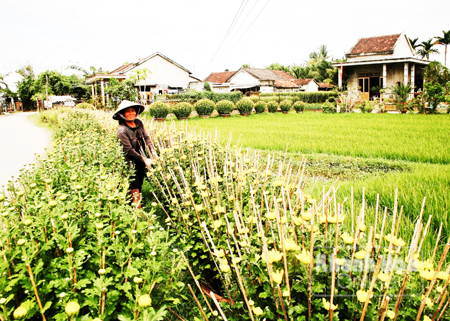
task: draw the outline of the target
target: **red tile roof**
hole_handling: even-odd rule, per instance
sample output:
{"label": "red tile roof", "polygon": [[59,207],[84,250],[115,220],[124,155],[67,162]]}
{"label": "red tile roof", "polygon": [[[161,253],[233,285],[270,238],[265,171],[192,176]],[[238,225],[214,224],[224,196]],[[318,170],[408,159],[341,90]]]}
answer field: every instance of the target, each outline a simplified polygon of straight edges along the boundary
{"label": "red tile roof", "polygon": [[109,74],[112,74],[118,73],[122,72],[133,65],[135,64],[133,63],[127,63],[129,64],[125,64],[114,70]]}
{"label": "red tile roof", "polygon": [[307,78],[303,79],[296,79],[291,81],[294,82],[296,84],[301,86],[306,85],[310,82],[314,80],[311,78]]}
{"label": "red tile roof", "polygon": [[280,76],[288,80],[292,80],[297,79],[288,73],[282,70],[271,70]]}
{"label": "red tile roof", "polygon": [[224,83],[237,72],[235,71],[229,71],[227,72],[214,72],[209,75],[205,81],[213,83]]}
{"label": "red tile roof", "polygon": [[320,89],[321,88],[333,88],[334,86],[334,85],[326,83],[318,83]]}
{"label": "red tile roof", "polygon": [[375,37],[365,38],[361,38],[355,46],[351,50],[346,56],[353,56],[366,54],[385,53],[392,53],[394,46],[401,34],[396,34],[394,35],[381,36]]}
{"label": "red tile roof", "polygon": [[287,80],[276,80],[275,82],[275,86],[278,88],[298,88],[298,85],[291,81]]}

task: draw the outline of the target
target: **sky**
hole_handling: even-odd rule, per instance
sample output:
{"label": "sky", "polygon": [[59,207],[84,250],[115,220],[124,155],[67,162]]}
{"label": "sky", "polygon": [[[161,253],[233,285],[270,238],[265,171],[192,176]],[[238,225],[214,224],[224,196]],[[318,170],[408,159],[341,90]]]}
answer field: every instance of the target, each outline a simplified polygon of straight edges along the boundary
{"label": "sky", "polygon": [[[315,51],[322,45],[326,45],[331,57],[336,59],[341,58],[349,51],[359,38],[404,33],[409,37],[423,41],[436,36],[442,36],[442,30],[450,30],[449,18],[450,4],[448,0],[409,1],[399,0],[356,1],[352,0],[333,1],[265,0],[144,0],[111,1],[95,0],[1,0],[0,5],[0,75],[30,64],[37,73],[47,70],[56,70],[68,75],[75,72],[67,66],[76,65],[86,69],[92,66],[111,72],[126,62],[134,62],[155,52],[159,52],[191,71],[197,78],[204,79],[212,72],[238,70],[244,63],[256,68],[264,68],[273,63],[293,66],[305,64],[311,52]],[[440,54],[431,55],[430,60],[444,61],[444,46],[436,46]]]}

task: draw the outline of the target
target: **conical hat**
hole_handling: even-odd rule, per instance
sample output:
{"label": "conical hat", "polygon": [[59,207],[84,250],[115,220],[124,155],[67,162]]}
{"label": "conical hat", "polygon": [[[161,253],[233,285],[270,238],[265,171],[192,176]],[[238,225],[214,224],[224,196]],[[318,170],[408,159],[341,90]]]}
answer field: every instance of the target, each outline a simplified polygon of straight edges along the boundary
{"label": "conical hat", "polygon": [[141,105],[137,103],[126,100],[123,100],[118,107],[114,114],[112,118],[116,120],[119,120],[118,114],[123,111],[130,107],[133,107],[136,111],[136,115],[138,115],[143,112],[145,108]]}

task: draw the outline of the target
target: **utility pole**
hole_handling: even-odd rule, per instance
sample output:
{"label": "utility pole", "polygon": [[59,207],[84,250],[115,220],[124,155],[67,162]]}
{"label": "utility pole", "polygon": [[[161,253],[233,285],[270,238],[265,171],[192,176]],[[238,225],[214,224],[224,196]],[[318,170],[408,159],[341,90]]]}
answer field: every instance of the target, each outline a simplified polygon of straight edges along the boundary
{"label": "utility pole", "polygon": [[47,107],[49,106],[48,95],[48,75],[46,75],[46,95]]}

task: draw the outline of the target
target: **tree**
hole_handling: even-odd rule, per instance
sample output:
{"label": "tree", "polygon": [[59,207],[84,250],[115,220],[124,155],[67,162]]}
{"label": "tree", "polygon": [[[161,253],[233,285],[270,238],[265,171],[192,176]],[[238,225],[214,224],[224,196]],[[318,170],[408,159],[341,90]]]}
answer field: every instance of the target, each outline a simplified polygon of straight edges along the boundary
{"label": "tree", "polygon": [[417,44],[419,38],[413,38],[415,39],[409,38],[408,39],[415,53],[416,51],[419,46],[418,42]]}
{"label": "tree", "polygon": [[109,95],[111,99],[114,109],[119,105],[122,100],[136,101],[138,94],[135,88],[135,83],[133,79],[129,79],[121,82],[115,78],[111,78],[109,85],[105,89],[105,93]]}
{"label": "tree", "polygon": [[447,48],[447,47],[450,43],[450,30],[446,31],[442,31],[443,33],[443,37],[437,37],[435,38],[436,40],[435,44],[444,45],[445,50],[444,59],[444,66],[446,66]]}
{"label": "tree", "polygon": [[[151,73],[151,71],[150,70],[146,68],[141,68],[143,69],[140,69],[133,71],[130,77],[130,80],[136,81],[134,82],[137,83],[139,90],[139,99],[143,104],[142,100],[144,100],[144,104],[146,99],[144,99],[142,98],[141,89],[141,80],[142,80],[146,81],[149,77]],[[143,90],[145,93],[145,87],[146,83],[144,83],[144,90]]]}
{"label": "tree", "polygon": [[18,70],[16,72],[25,78],[25,77],[29,76],[33,76],[31,77],[35,78],[35,75],[33,67],[31,65],[27,65],[22,67]]}
{"label": "tree", "polygon": [[423,58],[426,57],[427,59],[428,61],[429,59],[430,54],[437,53],[439,53],[440,52],[436,49],[432,48],[434,45],[435,44],[432,38],[431,38],[427,41],[423,41],[417,46],[421,48],[416,52]]}
{"label": "tree", "polygon": [[[450,73],[448,68],[447,68],[437,61],[432,61],[424,70],[424,93],[423,97],[426,102],[433,108],[433,112],[437,108],[438,104],[445,99],[445,94],[449,92]],[[425,110],[422,111],[425,112]]]}
{"label": "tree", "polygon": [[207,91],[211,92],[212,90],[210,85],[206,80],[204,83],[204,89]]}
{"label": "tree", "polygon": [[243,68],[250,68],[250,65],[248,64],[244,64],[240,67]]}
{"label": "tree", "polygon": [[18,83],[17,88],[17,92],[23,106],[23,110],[30,110],[32,109],[34,104],[32,99],[35,94],[35,83],[36,81],[32,75],[27,75],[23,80]]}

